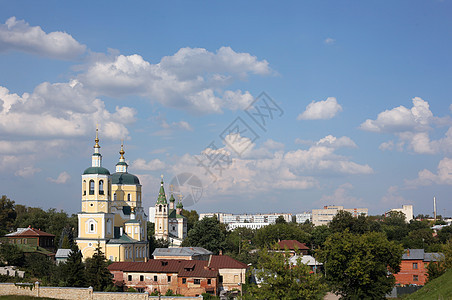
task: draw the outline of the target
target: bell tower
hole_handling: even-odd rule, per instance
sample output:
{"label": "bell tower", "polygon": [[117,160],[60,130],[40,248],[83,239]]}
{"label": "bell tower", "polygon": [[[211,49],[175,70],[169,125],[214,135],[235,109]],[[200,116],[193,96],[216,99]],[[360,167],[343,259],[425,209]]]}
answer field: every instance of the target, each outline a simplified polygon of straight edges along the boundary
{"label": "bell tower", "polygon": [[168,240],[168,210],[169,208],[164,189],[163,174],[161,177],[161,185],[157,201],[155,205],[155,239],[161,239]]}

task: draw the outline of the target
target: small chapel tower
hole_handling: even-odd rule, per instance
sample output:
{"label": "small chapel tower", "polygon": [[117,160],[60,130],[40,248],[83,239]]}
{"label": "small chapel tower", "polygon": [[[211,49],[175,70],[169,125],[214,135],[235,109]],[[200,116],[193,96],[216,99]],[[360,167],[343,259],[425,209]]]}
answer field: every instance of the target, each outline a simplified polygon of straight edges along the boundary
{"label": "small chapel tower", "polygon": [[162,174],[161,185],[157,201],[155,205],[155,239],[161,239],[168,240],[168,210],[169,208],[164,189],[163,175]]}

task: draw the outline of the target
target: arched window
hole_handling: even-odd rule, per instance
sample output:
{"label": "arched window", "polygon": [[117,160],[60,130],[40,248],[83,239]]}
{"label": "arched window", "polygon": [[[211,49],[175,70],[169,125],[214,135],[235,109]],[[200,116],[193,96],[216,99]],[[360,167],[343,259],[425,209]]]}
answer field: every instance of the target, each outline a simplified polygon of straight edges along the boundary
{"label": "arched window", "polygon": [[86,193],[86,180],[83,180],[83,194],[85,197]]}
{"label": "arched window", "polygon": [[129,192],[127,196],[127,201],[131,201],[131,195]]}
{"label": "arched window", "polygon": [[94,180],[90,180],[89,183],[89,193],[90,195],[94,195]]}
{"label": "arched window", "polygon": [[90,225],[90,230],[91,232],[94,231],[94,225],[92,222]]}
{"label": "arched window", "polygon": [[159,212],[162,212],[162,207],[163,206],[159,205]]}
{"label": "arched window", "polygon": [[100,195],[104,195],[104,182],[105,181],[101,180],[99,182],[99,193]]}
{"label": "arched window", "polygon": [[117,198],[117,193],[115,192],[113,196],[113,197],[116,202]]}

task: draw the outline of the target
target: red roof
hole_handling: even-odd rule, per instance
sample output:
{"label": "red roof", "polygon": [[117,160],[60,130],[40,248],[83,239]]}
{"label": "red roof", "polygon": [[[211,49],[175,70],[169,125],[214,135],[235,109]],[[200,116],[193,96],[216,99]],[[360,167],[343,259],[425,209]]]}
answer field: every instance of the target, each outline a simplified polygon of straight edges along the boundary
{"label": "red roof", "polygon": [[210,267],[216,269],[237,269],[248,268],[248,265],[245,264],[230,257],[226,255],[212,255],[210,261]]}
{"label": "red roof", "polygon": [[55,235],[36,229],[29,227],[27,228],[18,228],[18,230],[16,232],[12,233],[6,235],[6,237],[40,237],[44,236],[49,237],[55,237]]}
{"label": "red roof", "polygon": [[182,277],[195,277],[214,278],[218,275],[218,271],[207,267],[208,261],[192,260],[184,260],[162,259],[152,259],[145,262],[115,262],[108,266],[109,271],[139,272],[166,273],[176,273]]}
{"label": "red roof", "polygon": [[296,250],[294,249],[303,250],[309,250],[309,247],[306,246],[305,243],[300,243],[299,241],[295,240],[283,240],[279,242],[278,243],[280,249]]}

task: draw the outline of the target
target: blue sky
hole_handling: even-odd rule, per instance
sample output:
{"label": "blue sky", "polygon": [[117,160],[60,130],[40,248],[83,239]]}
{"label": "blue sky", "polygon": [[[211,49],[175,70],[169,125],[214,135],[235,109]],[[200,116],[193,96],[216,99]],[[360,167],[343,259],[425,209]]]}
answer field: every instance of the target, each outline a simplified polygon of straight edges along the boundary
{"label": "blue sky", "polygon": [[[140,177],[145,207],[155,204],[161,173],[168,184],[177,174],[190,173],[200,178],[204,193],[195,205],[186,204],[186,208],[204,212],[300,212],[332,204],[354,207],[369,207],[369,214],[379,214],[403,204],[414,204],[415,214],[432,214],[432,197],[437,196],[439,213],[451,216],[452,155],[451,71],[452,36],[451,1],[288,1],[281,3],[270,1],[234,1],[220,2],[152,1],[121,2],[80,1],[69,3],[58,1],[0,1],[0,191],[18,203],[45,208],[52,207],[74,213],[80,210],[81,173],[90,165],[96,123],[99,130],[103,166],[114,172],[122,138],[130,172]],[[261,128],[246,112],[257,112],[258,107],[267,123]],[[263,104],[279,108],[271,117]],[[198,161],[212,163],[204,169]],[[191,191],[185,184],[184,197]]]}

